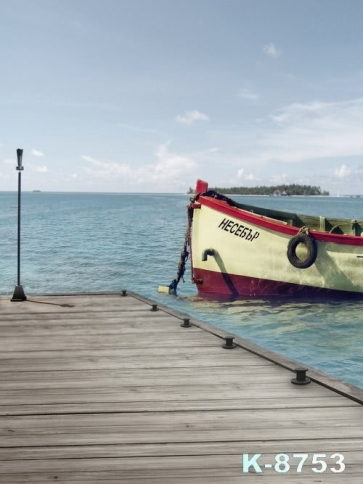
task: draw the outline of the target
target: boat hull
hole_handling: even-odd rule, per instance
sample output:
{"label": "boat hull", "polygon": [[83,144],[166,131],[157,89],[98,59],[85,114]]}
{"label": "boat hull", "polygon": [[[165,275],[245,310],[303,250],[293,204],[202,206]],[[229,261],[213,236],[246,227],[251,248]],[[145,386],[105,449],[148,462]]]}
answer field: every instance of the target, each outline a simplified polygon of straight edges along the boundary
{"label": "boat hull", "polygon": [[314,297],[318,298],[323,297],[338,298],[342,297],[357,298],[363,298],[363,293],[337,290],[320,287],[308,286],[301,285],[272,280],[263,279],[211,271],[200,269],[194,269],[194,275],[195,279],[204,282],[201,284],[197,284],[199,294],[203,296],[220,296],[229,298],[242,297],[247,297],[251,298],[260,297]]}
{"label": "boat hull", "polygon": [[317,251],[316,258],[308,268],[296,268],[290,261],[287,255],[288,242],[299,233],[299,229],[284,223],[230,206],[225,202],[201,195],[193,205],[193,212],[190,239],[193,280],[197,285],[199,294],[211,294],[237,297],[280,296],[337,294],[363,296],[363,237],[352,236],[315,231],[311,231],[311,235],[314,239]]}

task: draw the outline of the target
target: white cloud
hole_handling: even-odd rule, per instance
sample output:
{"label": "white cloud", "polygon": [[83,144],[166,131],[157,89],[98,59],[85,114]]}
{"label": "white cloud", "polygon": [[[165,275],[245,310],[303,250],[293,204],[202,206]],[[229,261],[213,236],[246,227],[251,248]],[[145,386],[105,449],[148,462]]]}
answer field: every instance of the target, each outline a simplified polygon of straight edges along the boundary
{"label": "white cloud", "polygon": [[40,173],[44,173],[48,172],[48,170],[47,166],[43,165],[29,165],[29,169],[34,172]]}
{"label": "white cloud", "polygon": [[271,176],[270,181],[274,184],[280,185],[282,184],[286,184],[288,178],[286,174],[282,173],[283,174],[273,175]]}
{"label": "white cloud", "polygon": [[81,157],[82,159],[91,163],[98,163],[98,161],[97,160],[93,158],[88,156],[89,155],[82,155]]}
{"label": "white cloud", "polygon": [[246,180],[251,181],[256,180],[256,176],[250,173],[250,174],[245,173],[244,167],[237,171],[239,172],[237,174],[238,179],[242,180]]}
{"label": "white cloud", "polygon": [[195,122],[196,121],[209,121],[209,116],[203,113],[196,110],[191,111],[187,112],[183,115],[180,115],[176,116],[175,120],[179,123],[186,124],[191,124]]}
{"label": "white cloud", "polygon": [[334,176],[339,179],[343,179],[349,177],[349,176],[351,172],[347,165],[343,164],[341,166],[334,171]]}
{"label": "white cloud", "polygon": [[300,103],[294,103],[288,106],[281,109],[275,114],[270,116],[270,119],[277,123],[282,124],[293,123],[302,123],[305,121],[310,121],[322,116],[325,112],[330,111],[339,107],[343,106],[346,103],[325,103],[318,101],[314,101],[306,104]]}
{"label": "white cloud", "polygon": [[41,157],[45,156],[43,152],[38,150],[32,149],[31,152],[32,155],[37,157]]}
{"label": "white cloud", "polygon": [[[211,139],[220,146],[221,151],[214,154],[213,163],[208,174],[210,180],[213,175],[215,185],[222,186],[217,177],[219,176],[232,185],[236,179],[244,181],[249,174],[254,174],[256,178],[248,183],[277,184],[286,182],[319,185],[324,189],[332,191],[338,184],[342,192],[362,193],[363,173],[363,139],[362,135],[363,117],[363,97],[339,102],[326,102],[316,100],[304,103],[300,102],[292,103],[272,113],[259,123],[228,126],[224,129],[212,130],[210,134]],[[203,160],[198,175],[203,175],[202,167],[207,167],[208,160]],[[237,179],[237,171],[243,168]],[[282,177],[284,173],[288,178]]]}
{"label": "white cloud", "polygon": [[177,154],[169,151],[168,149],[170,142],[164,143],[166,144],[159,145],[155,153],[158,160],[156,163],[147,166],[139,170],[140,174],[143,176],[151,176],[152,179],[160,181],[161,180],[165,181],[171,179],[175,181],[180,177],[193,171],[196,166],[195,161],[189,156]]}
{"label": "white cloud", "polygon": [[149,187],[150,191],[161,186],[167,191],[174,188],[182,187],[188,184],[190,179],[190,175],[195,169],[197,165],[192,156],[188,155],[174,153],[169,150],[170,141],[158,146],[154,154],[156,158],[155,162],[136,168],[132,168],[129,164],[98,160],[86,155],[80,157],[91,165],[85,169],[88,174],[93,177],[111,181],[116,177],[133,185]]}
{"label": "white cloud", "polygon": [[254,147],[253,160],[265,162],[275,160],[289,162],[298,162],[309,159],[355,156],[363,156],[362,130],[363,120],[363,98],[359,98],[348,101],[331,103],[316,101],[308,103],[294,103],[281,109],[269,117],[272,122],[271,129],[260,136]]}
{"label": "white cloud", "polygon": [[124,129],[137,132],[149,134],[155,134],[159,135],[160,134],[157,130],[153,129],[142,128],[137,126],[122,123],[118,123],[117,126],[118,127],[122,129]]}
{"label": "white cloud", "polygon": [[82,155],[81,158],[91,164],[91,168],[86,168],[86,172],[94,176],[104,178],[110,178],[116,176],[128,176],[132,175],[132,171],[129,165],[114,162],[97,160],[87,155]]}
{"label": "white cloud", "polygon": [[[48,167],[44,165],[36,165],[29,163],[30,164],[26,164],[25,168],[26,170],[29,169],[30,171],[40,173],[44,173],[48,172]],[[16,165],[16,161],[13,159],[5,159],[4,158],[3,163],[10,166],[13,165],[15,166]]]}
{"label": "white cloud", "polygon": [[259,99],[260,98],[259,94],[256,93],[250,90],[245,88],[241,88],[238,92],[238,97],[242,98],[243,99],[251,101],[255,101]]}
{"label": "white cloud", "polygon": [[272,43],[268,43],[270,44],[266,44],[263,48],[263,51],[270,57],[275,58],[279,57],[281,53],[281,51],[277,49],[275,45]]}

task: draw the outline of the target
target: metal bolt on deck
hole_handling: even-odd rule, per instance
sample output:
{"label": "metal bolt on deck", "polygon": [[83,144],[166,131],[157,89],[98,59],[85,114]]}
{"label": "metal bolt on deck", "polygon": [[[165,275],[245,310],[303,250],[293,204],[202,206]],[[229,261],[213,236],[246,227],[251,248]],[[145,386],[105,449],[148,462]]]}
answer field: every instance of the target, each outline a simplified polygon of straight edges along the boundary
{"label": "metal bolt on deck", "polygon": [[306,376],[306,372],[309,371],[305,368],[297,368],[295,369],[296,377],[292,379],[291,378],[291,383],[295,384],[296,385],[305,385],[311,382],[311,379],[307,377]]}
{"label": "metal bolt on deck", "polygon": [[234,336],[225,336],[225,344],[221,346],[225,349],[232,349],[236,348],[237,345],[234,342],[233,344]]}
{"label": "metal bolt on deck", "polygon": [[190,328],[192,325],[190,323],[190,319],[188,318],[184,318],[183,321],[183,323],[179,325],[182,327],[186,328]]}

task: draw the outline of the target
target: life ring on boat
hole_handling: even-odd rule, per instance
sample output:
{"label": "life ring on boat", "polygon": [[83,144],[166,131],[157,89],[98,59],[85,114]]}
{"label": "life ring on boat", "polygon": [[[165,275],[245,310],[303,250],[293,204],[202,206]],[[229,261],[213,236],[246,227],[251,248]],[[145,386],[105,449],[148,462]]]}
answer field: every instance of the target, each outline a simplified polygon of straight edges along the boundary
{"label": "life ring on boat", "polygon": [[[304,269],[309,267],[315,262],[317,255],[317,247],[315,239],[308,233],[301,233],[301,232],[289,240],[287,251],[287,256],[290,263],[295,267],[300,269]],[[303,259],[302,259],[297,256],[296,249],[299,244],[303,244],[306,248],[307,252],[307,256]]]}

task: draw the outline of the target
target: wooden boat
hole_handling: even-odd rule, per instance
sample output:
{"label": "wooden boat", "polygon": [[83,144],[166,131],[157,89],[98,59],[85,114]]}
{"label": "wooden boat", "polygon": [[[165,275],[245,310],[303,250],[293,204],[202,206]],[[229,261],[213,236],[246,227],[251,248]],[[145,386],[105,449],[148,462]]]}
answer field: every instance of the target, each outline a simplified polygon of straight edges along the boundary
{"label": "wooden boat", "polygon": [[303,215],[242,204],[208,188],[208,183],[198,180],[194,196],[188,208],[188,223],[187,240],[190,247],[190,256],[193,282],[197,285],[198,292],[203,295],[243,296],[254,297],[258,296],[315,295],[363,295],[363,220],[334,219],[318,216]]}

